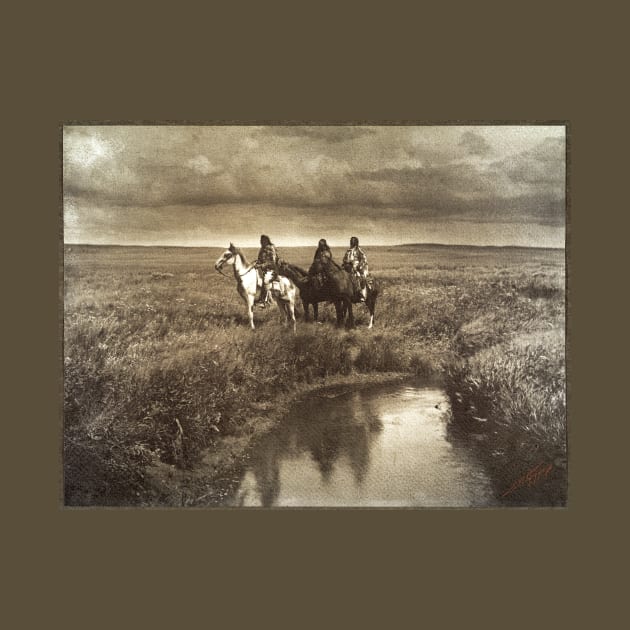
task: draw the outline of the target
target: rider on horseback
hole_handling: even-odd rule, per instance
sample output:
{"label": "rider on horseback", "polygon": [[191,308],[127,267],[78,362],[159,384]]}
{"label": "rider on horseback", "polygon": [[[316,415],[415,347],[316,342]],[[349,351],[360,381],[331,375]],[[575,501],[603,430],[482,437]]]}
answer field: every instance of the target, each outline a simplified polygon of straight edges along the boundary
{"label": "rider on horseback", "polygon": [[353,236],[350,240],[350,247],[346,252],[343,259],[343,266],[348,271],[357,279],[361,297],[361,301],[365,301],[367,297],[368,267],[367,258],[364,252],[359,246],[359,241],[357,237]]}
{"label": "rider on horseback", "polygon": [[[264,279],[266,271],[271,270],[277,272],[278,255],[275,246],[267,235],[262,234],[260,238],[261,247],[257,256],[256,266],[259,270],[262,277]],[[265,308],[269,286],[263,282],[258,303],[261,308]]]}
{"label": "rider on horseback", "polygon": [[309,275],[312,276],[316,288],[320,289],[325,285],[330,268],[333,263],[331,250],[325,239],[320,239],[317,249],[314,256],[313,262],[309,270]]}

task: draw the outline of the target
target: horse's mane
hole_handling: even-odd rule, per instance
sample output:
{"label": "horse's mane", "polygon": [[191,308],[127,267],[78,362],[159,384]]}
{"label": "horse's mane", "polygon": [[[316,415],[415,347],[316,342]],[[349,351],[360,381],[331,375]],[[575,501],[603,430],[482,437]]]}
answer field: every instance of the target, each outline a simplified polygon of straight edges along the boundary
{"label": "horse's mane", "polygon": [[308,275],[307,271],[300,267],[286,262],[284,262],[280,268],[281,273],[292,280],[293,282],[297,282],[301,283],[308,279]]}
{"label": "horse's mane", "polygon": [[249,266],[249,264],[250,264],[245,255],[240,249],[235,247],[234,250],[234,254],[239,255],[241,258],[245,266]]}

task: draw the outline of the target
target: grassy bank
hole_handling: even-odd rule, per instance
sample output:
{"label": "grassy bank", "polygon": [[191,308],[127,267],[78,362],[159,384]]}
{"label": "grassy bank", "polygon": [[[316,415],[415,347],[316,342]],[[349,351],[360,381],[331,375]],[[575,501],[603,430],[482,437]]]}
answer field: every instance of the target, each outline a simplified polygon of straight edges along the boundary
{"label": "grassy bank", "polygon": [[[446,372],[445,383],[452,404],[453,428],[464,434],[472,434],[479,438],[475,444],[479,455],[492,472],[498,494],[508,503],[523,505],[564,505],[566,501],[567,468],[564,345],[558,330],[545,334],[516,336],[509,341],[480,351],[469,359],[455,362]],[[543,479],[525,479],[529,472],[548,466]]]}
{"label": "grassy bank", "polygon": [[[274,424],[295,395],[335,383],[358,383],[386,378],[393,374],[446,374],[447,390],[453,402],[452,426],[485,437],[480,441],[498,478],[515,474],[532,462],[552,460],[558,472],[564,463],[564,297],[562,256],[554,252],[514,252],[457,249],[375,250],[369,260],[383,287],[374,331],[366,332],[367,314],[358,308],[358,330],[346,332],[333,327],[333,307],[324,308],[324,324],[298,324],[298,335],[287,334],[275,309],[256,313],[257,332],[247,330],[245,311],[232,282],[210,271],[219,251],[199,250],[76,247],[66,252],[64,370],[64,448],[65,500],[68,505],[193,505],[196,495],[212,492],[212,478],[223,478],[253,438]],[[306,265],[312,251],[295,249],[282,253],[295,264]],[[512,496],[527,501],[522,488]]]}

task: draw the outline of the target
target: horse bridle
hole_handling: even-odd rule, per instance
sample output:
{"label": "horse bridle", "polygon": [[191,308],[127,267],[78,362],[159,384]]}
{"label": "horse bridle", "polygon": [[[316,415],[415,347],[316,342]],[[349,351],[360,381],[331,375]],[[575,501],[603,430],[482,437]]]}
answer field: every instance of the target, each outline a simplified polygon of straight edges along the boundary
{"label": "horse bridle", "polygon": [[[243,273],[240,273],[236,272],[238,276],[242,277],[248,273],[255,267],[257,263],[253,262]],[[220,274],[229,279],[229,276],[222,271],[223,264],[227,261],[227,259],[221,263],[221,265],[215,267],[219,272]],[[234,253],[230,253],[230,257],[234,257],[235,255]]]}

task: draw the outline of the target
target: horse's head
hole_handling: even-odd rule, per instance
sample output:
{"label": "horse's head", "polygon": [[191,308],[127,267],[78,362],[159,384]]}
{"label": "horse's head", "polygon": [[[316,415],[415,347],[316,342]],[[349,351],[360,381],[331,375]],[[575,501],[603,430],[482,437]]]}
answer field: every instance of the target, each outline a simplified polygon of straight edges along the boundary
{"label": "horse's head", "polygon": [[240,272],[243,268],[249,266],[247,260],[242,251],[231,243],[230,242],[229,248],[223,252],[223,253],[215,263],[215,269],[220,272],[223,264],[234,265],[236,270]]}
{"label": "horse's head", "polygon": [[216,261],[214,266],[216,271],[220,271],[224,264],[234,265],[235,251],[231,251],[234,246],[230,244],[230,249],[225,250],[221,256]]}

